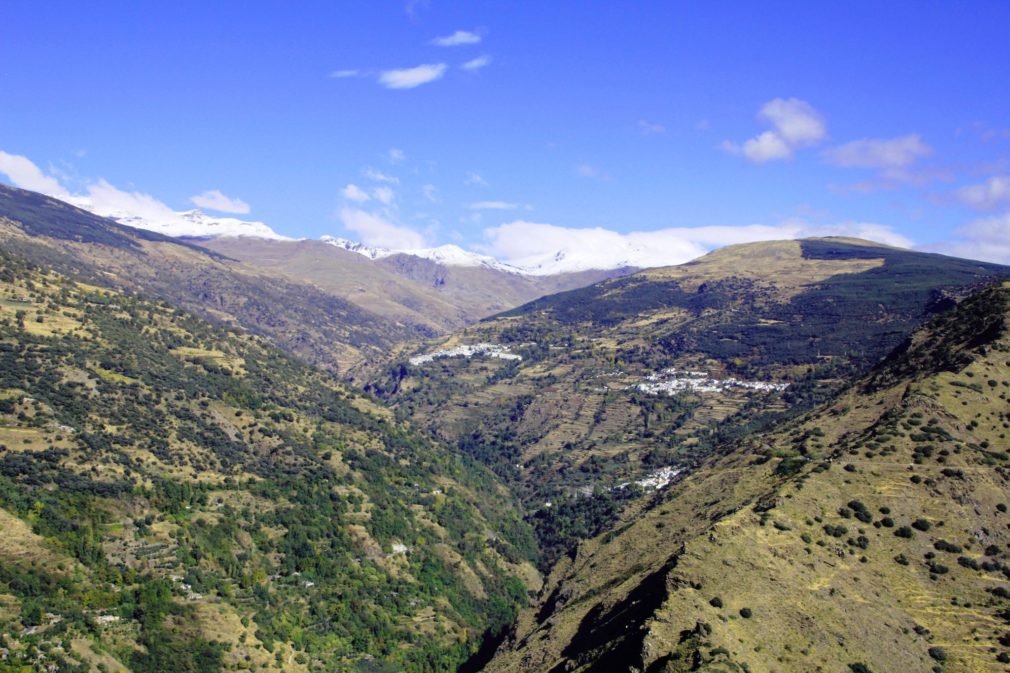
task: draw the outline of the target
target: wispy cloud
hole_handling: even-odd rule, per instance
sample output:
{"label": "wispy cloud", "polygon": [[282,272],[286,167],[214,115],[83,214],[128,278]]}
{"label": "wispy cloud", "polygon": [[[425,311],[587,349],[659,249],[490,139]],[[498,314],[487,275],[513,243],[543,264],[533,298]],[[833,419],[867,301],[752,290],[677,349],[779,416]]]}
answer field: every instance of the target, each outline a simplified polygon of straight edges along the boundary
{"label": "wispy cloud", "polygon": [[928,249],[962,257],[999,263],[1010,264],[1010,213],[1003,214],[974,221],[956,230],[953,240],[932,245]]}
{"label": "wispy cloud", "polygon": [[637,122],[637,128],[642,135],[654,135],[666,133],[666,129],[663,125],[656,123],[647,121],[643,119]]}
{"label": "wispy cloud", "polygon": [[191,197],[190,201],[198,207],[213,210],[220,212],[238,214],[247,214],[251,211],[249,204],[238,198],[228,197],[218,190],[208,190],[198,195]]}
{"label": "wispy cloud", "polygon": [[412,20],[417,18],[417,14],[420,9],[428,9],[429,5],[429,0],[407,0],[404,8],[406,13]]}
{"label": "wispy cloud", "polygon": [[474,32],[458,30],[449,35],[436,38],[431,41],[432,45],[443,47],[451,47],[476,44],[481,42],[481,36]]}
{"label": "wispy cloud", "polygon": [[825,150],[824,155],[828,162],[841,167],[852,167],[878,169],[888,173],[909,167],[919,159],[930,155],[934,151],[916,133],[887,139],[875,138],[867,138],[853,141]]}
{"label": "wispy cloud", "polygon": [[404,152],[400,149],[395,147],[389,149],[387,153],[387,158],[390,162],[395,164],[404,161],[406,157]]}
{"label": "wispy cloud", "polygon": [[492,59],[489,55],[482,55],[464,63],[459,67],[463,70],[469,72],[476,72],[490,64]]}
{"label": "wispy cloud", "polygon": [[374,188],[373,192],[373,196],[376,200],[385,205],[391,205],[395,199],[395,194],[392,188],[387,186],[382,186]]}
{"label": "wispy cloud", "polygon": [[581,177],[600,180],[605,182],[611,180],[610,175],[594,166],[587,163],[583,163],[575,166],[576,173]]}
{"label": "wispy cloud", "polygon": [[424,184],[421,189],[421,193],[424,199],[432,203],[439,203],[440,199],[438,194],[438,190],[436,186],[432,184]]}
{"label": "wispy cloud", "polygon": [[447,68],[447,64],[441,63],[435,64],[424,64],[411,68],[387,70],[382,72],[379,76],[379,83],[387,88],[394,89],[411,89],[442,78]]}
{"label": "wispy cloud", "polygon": [[770,130],[764,132],[740,144],[725,140],[722,145],[723,149],[734,154],[739,154],[756,163],[788,159],[792,157],[797,149],[814,145],[826,137],[826,126],[822,115],[805,101],[794,98],[787,99],[777,98],[765,104],[759,112],[759,118],[771,126]]}
{"label": "wispy cloud", "polygon": [[488,186],[489,184],[483,177],[475,172],[469,172],[464,179],[464,184],[468,186]]}
{"label": "wispy cloud", "polygon": [[1010,128],[1004,128],[994,127],[984,122],[976,121],[964,127],[959,127],[956,132],[956,136],[960,137],[964,132],[969,132],[974,135],[983,143],[1006,140],[1010,139]]}
{"label": "wispy cloud", "polygon": [[514,210],[520,208],[520,204],[502,201],[480,201],[469,204],[468,208],[472,210]]}
{"label": "wispy cloud", "polygon": [[331,72],[329,76],[332,78],[349,78],[361,76],[363,74],[360,70],[354,69],[339,69]]}
{"label": "wispy cloud", "polygon": [[366,245],[397,250],[423,248],[428,243],[423,234],[411,228],[395,224],[380,216],[357,209],[344,208],[338,212],[338,217],[347,231],[353,232],[360,241]]}
{"label": "wispy cloud", "polygon": [[399,184],[399,178],[392,176],[372,167],[367,167],[362,170],[362,175],[368,179],[378,182],[384,182],[394,184]]}
{"label": "wispy cloud", "polygon": [[348,183],[342,190],[342,194],[345,199],[359,203],[368,201],[370,198],[366,192],[358,186],[352,183]]}
{"label": "wispy cloud", "polygon": [[1010,174],[992,177],[980,184],[966,186],[956,190],[955,194],[959,201],[973,208],[981,210],[991,210],[1005,203],[1010,203]]}

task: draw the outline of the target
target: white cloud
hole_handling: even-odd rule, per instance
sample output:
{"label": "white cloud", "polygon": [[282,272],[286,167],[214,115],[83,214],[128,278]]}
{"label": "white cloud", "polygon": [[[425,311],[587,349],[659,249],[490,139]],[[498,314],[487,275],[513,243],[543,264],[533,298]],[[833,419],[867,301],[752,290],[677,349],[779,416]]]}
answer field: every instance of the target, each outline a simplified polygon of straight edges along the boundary
{"label": "white cloud", "polygon": [[427,241],[422,234],[412,229],[394,224],[376,215],[360,210],[346,208],[339,211],[338,215],[345,228],[349,231],[355,233],[358,239],[365,245],[397,250],[410,249],[417,249],[426,247]]}
{"label": "white cloud", "polygon": [[376,200],[385,205],[389,205],[393,203],[395,196],[393,189],[387,186],[378,186],[373,191],[373,196]]}
{"label": "white cloud", "polygon": [[[282,238],[263,223],[243,221],[227,217],[205,217],[194,219],[185,213],[177,212],[161,201],[148,194],[121,190],[103,179],[88,184],[84,193],[71,193],[54,177],[46,175],[29,159],[0,151],[0,172],[8,175],[13,183],[24,188],[42,192],[100,216],[113,218],[124,224],[173,236],[207,235],[208,231],[224,235],[260,235],[270,238]],[[232,207],[248,206],[239,200],[229,199],[215,190],[193,198],[207,197],[218,206],[225,205]]]}
{"label": "white cloud", "polygon": [[483,177],[478,174],[474,172],[469,172],[466,176],[464,180],[464,184],[468,186],[488,186],[489,184]]}
{"label": "white cloud", "polygon": [[190,201],[198,207],[213,210],[220,212],[239,214],[248,214],[250,211],[250,206],[241,199],[228,197],[218,190],[209,190],[198,195],[191,197]]}
{"label": "white cloud", "polygon": [[476,72],[490,64],[492,59],[489,55],[482,55],[464,63],[459,67],[463,70],[469,72]]}
{"label": "white cloud", "polygon": [[431,44],[436,46],[445,47],[449,47],[476,44],[480,42],[482,38],[477,33],[466,31],[458,30],[450,35],[439,37],[432,40]]}
{"label": "white cloud", "polygon": [[797,149],[817,144],[826,136],[826,127],[822,116],[807,102],[794,98],[786,99],[776,98],[763,105],[758,116],[773,128],[746,141],[741,145],[726,140],[722,145],[723,149],[734,154],[741,154],[751,161],[758,163],[791,158]]}
{"label": "white cloud", "polygon": [[888,139],[868,138],[849,142],[825,151],[825,157],[830,163],[843,167],[873,168],[892,173],[898,172],[908,167],[920,158],[930,155],[933,150],[916,133]]}
{"label": "white cloud", "polygon": [[348,200],[361,203],[369,200],[370,198],[368,194],[362,189],[353,183],[349,183],[343,188],[342,193],[343,197]]}
{"label": "white cloud", "polygon": [[371,180],[378,182],[384,182],[394,184],[398,184],[399,180],[397,177],[386,174],[372,167],[366,167],[362,172],[363,176]]}
{"label": "white cloud", "polygon": [[642,119],[637,122],[637,127],[640,133],[644,135],[654,135],[666,133],[666,129],[663,125]]}
{"label": "white cloud", "polygon": [[[757,163],[790,158],[794,152],[787,142],[778,134],[772,131],[767,131],[754,138],[747,140],[740,149],[741,153],[749,159]],[[728,150],[733,151],[733,145],[724,145]]]}
{"label": "white cloud", "polygon": [[992,177],[980,184],[966,186],[956,190],[955,194],[962,203],[980,210],[990,210],[1005,202],[1010,202],[1010,175]]}
{"label": "white cloud", "polygon": [[468,207],[472,210],[512,210],[520,208],[519,204],[501,201],[478,201],[480,202],[471,203]]}
{"label": "white cloud", "polygon": [[502,225],[485,229],[483,251],[514,265],[530,268],[577,270],[608,267],[618,263],[642,267],[664,266],[683,263],[697,257],[714,248],[731,244],[829,235],[865,238],[887,244],[906,247],[912,243],[886,226],[870,223],[844,222],[833,225],[811,225],[801,220],[791,220],[775,225],[681,227],[645,232],[622,233],[602,228],[570,228],[547,224],[517,220]]}
{"label": "white cloud", "polygon": [[802,146],[816,143],[825,137],[826,133],[825,124],[822,117],[814,108],[804,101],[794,98],[790,99],[775,99],[766,104],[761,111],[761,115],[771,124],[778,134],[792,146]]}
{"label": "white cloud", "polygon": [[928,247],[932,250],[962,257],[998,263],[1010,264],[1010,213],[977,220],[955,231],[955,239]]}
{"label": "white cloud", "polygon": [[138,217],[147,221],[167,224],[185,222],[181,215],[153,196],[140,192],[128,192],[119,189],[102,178],[88,187],[86,196],[76,196],[67,200],[97,214],[116,218],[129,217]]}
{"label": "white cloud", "polygon": [[387,153],[387,157],[390,162],[395,163],[399,163],[405,160],[405,153],[401,149],[397,148],[390,148]]}
{"label": "white cloud", "polygon": [[446,63],[424,64],[411,68],[389,70],[381,73],[379,77],[379,83],[388,88],[395,89],[409,89],[438,80],[443,76],[447,68]]}
{"label": "white cloud", "polygon": [[0,172],[7,176],[11,183],[20,188],[40,192],[58,198],[69,196],[67,191],[56,178],[45,174],[41,169],[25,156],[10,154],[0,150]]}
{"label": "white cloud", "polygon": [[342,69],[331,72],[329,76],[332,78],[347,78],[356,77],[362,74],[360,70],[354,69]]}

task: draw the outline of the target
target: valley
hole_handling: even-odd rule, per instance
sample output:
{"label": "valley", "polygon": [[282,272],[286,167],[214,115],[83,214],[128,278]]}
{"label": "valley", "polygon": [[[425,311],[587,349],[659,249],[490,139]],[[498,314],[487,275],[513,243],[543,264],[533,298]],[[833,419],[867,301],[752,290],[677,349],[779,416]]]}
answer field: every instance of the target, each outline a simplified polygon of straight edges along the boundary
{"label": "valley", "polygon": [[887,360],[827,402],[763,432],[725,443],[673,486],[628,508],[609,532],[584,543],[557,563],[536,605],[523,612],[515,629],[486,667],[486,671],[997,671],[1009,661],[1007,630],[1008,609],[1007,436],[1010,387],[1010,285],[983,291],[925,326]]}
{"label": "valley", "polygon": [[[953,306],[958,298],[1007,272],[1001,267],[911,252],[850,239],[815,239],[799,241],[762,243],[724,248],[687,265],[651,270],[538,300],[434,342],[373,372],[364,386],[390,403],[397,414],[490,466],[526,503],[540,537],[545,569],[577,539],[595,531],[621,508],[611,487],[663,468],[692,468],[724,442],[762,430],[781,418],[797,414],[830,397],[898,345],[918,323]],[[478,347],[500,355],[426,359],[436,352],[460,352]]]}

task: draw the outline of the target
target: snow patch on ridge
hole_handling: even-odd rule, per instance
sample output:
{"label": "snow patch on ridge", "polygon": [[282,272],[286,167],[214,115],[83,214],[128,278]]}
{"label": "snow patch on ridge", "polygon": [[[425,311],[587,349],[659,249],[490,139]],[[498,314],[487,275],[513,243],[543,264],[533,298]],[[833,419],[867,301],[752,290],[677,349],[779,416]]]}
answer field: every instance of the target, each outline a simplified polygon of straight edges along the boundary
{"label": "snow patch on ridge", "polygon": [[412,256],[430,260],[441,265],[463,267],[486,268],[511,273],[522,274],[524,270],[499,261],[492,257],[468,251],[454,244],[448,244],[431,248],[408,249],[398,250],[367,246],[361,243],[342,238],[324,235],[319,239],[323,242],[348,251],[357,253],[374,260],[400,254]]}

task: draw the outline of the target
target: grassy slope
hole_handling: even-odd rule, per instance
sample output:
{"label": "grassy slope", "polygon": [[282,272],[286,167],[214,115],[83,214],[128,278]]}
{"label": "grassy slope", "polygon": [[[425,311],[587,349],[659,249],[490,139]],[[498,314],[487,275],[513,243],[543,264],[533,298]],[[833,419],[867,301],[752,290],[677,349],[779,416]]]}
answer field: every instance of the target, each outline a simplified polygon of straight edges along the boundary
{"label": "grassy slope", "polygon": [[28,264],[8,251],[0,251],[0,535],[0,646],[10,649],[9,663],[94,671],[100,662],[113,671],[216,670],[222,666],[256,670],[451,670],[485,629],[504,624],[538,578],[527,561],[532,545],[511,498],[486,469],[459,458],[395,421],[384,408],[270,345],[265,339],[229,331],[174,308],[74,281]]}
{"label": "grassy slope", "polygon": [[0,245],[44,266],[99,284],[164,300],[205,317],[267,336],[285,349],[330,370],[343,371],[362,360],[387,352],[395,344],[421,335],[416,329],[383,317],[309,283],[276,275],[186,242],[116,224],[40,194],[0,185]]}
{"label": "grassy slope", "polygon": [[627,514],[624,525],[587,543],[554,570],[538,607],[523,613],[513,638],[490,664],[487,671],[852,671],[1000,671],[1010,652],[1008,518],[1010,359],[1010,285],[980,293],[921,331],[879,369],[829,403],[769,431],[729,445],[662,496]]}

